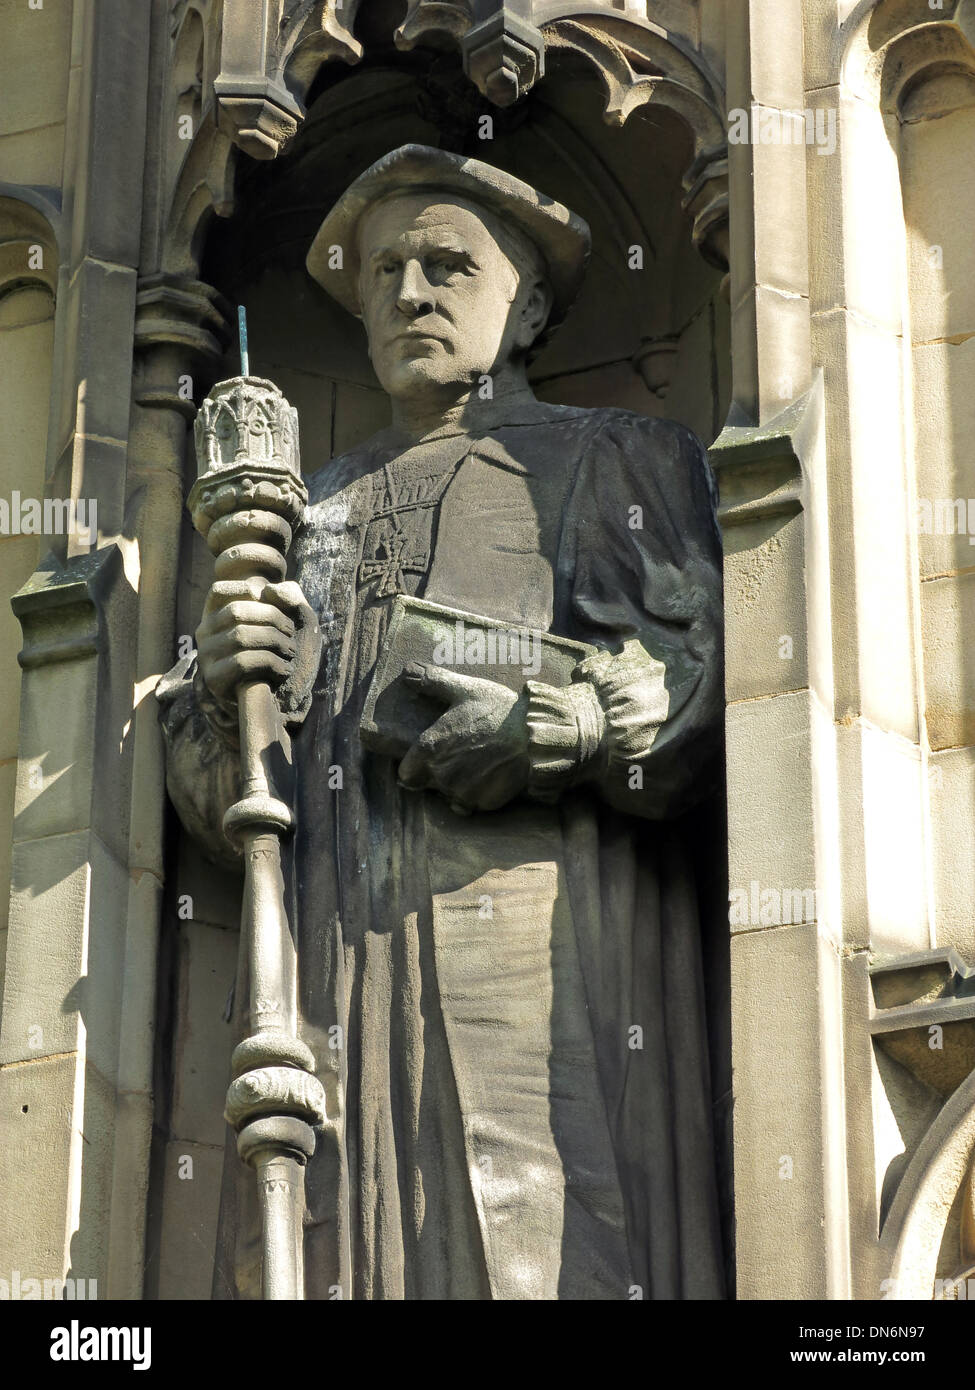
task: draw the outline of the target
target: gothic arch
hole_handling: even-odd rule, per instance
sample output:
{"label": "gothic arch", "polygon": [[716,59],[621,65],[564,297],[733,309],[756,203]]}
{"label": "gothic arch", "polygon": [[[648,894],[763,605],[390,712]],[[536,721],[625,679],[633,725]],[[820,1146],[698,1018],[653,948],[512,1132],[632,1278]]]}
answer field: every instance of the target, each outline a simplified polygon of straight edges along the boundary
{"label": "gothic arch", "polygon": [[19,197],[4,196],[0,189],[0,300],[23,288],[41,289],[49,295],[53,305],[57,286],[58,250],[55,232],[45,211]]}
{"label": "gothic arch", "polygon": [[[946,1225],[959,1196],[971,1207],[975,1201],[975,1189],[972,1185],[975,1156],[975,1072],[950,1097],[923,1139],[903,1177],[887,1222],[887,1247],[892,1250],[890,1297],[906,1300],[930,1300],[934,1295]],[[975,1278],[975,1229],[972,1224],[975,1211],[960,1214],[960,1248],[947,1277],[952,1280]]]}
{"label": "gothic arch", "polygon": [[[253,9],[239,0],[225,0],[222,8],[208,0],[195,0],[176,9],[162,146],[171,149],[170,133],[179,116],[194,116],[194,131],[189,150],[168,160],[169,199],[161,269],[174,274],[195,274],[206,224],[214,212],[224,217],[232,210],[234,173],[238,150],[257,160],[274,159],[291,143],[307,117],[305,102],[326,63],[356,64],[363,58],[363,46],[353,33],[361,0],[292,0],[279,24],[276,7],[267,7],[263,22],[255,23]],[[539,4],[539,26],[517,17],[507,3],[499,3],[490,18],[475,25],[467,0],[413,0],[394,37],[396,48],[405,54],[417,47],[459,49],[467,75],[486,99],[501,111],[528,93],[545,74],[545,63],[581,62],[599,77],[605,97],[604,120],[621,127],[635,111],[652,108],[676,117],[692,141],[692,156],[686,173],[684,205],[694,220],[694,240],[710,263],[727,269],[727,181],[723,93],[701,58],[681,35],[645,21],[588,6]]]}

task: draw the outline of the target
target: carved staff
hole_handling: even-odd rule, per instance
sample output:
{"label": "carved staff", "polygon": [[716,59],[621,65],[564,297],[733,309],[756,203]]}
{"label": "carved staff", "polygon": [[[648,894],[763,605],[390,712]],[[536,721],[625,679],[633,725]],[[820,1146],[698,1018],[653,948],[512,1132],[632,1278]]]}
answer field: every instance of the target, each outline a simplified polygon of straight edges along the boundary
{"label": "carved staff", "polygon": [[[315,1147],[314,1128],[325,1120],[324,1091],[314,1072],[314,1055],[297,1036],[297,968],[295,947],[287,916],[281,860],[282,840],[293,830],[293,810],[278,796],[270,773],[286,759],[287,737],[274,693],[266,682],[246,681],[237,689],[242,797],[225,813],[224,831],[242,850],[245,869],[240,950],[245,953],[249,986],[249,1036],[234,1050],[225,1117],[236,1128],[238,1153],[256,1172],[262,1216],[262,1287],[265,1300],[303,1299],[304,1168]],[[245,320],[241,309],[241,376],[218,383],[202,404],[194,426],[199,475],[187,501],[195,525],[216,557],[215,576],[219,580],[260,578],[277,583],[286,576],[286,554],[308,497],[299,469],[297,414],[272,382],[248,375]]]}

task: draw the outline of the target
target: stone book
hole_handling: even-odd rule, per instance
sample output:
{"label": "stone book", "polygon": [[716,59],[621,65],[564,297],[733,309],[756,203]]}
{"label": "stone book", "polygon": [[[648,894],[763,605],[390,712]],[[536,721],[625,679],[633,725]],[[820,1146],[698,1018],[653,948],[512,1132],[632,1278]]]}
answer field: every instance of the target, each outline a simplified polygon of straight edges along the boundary
{"label": "stone book", "polygon": [[399,594],[393,601],[393,611],[383,650],[376,666],[360,724],[361,741],[369,750],[401,758],[421,735],[445,711],[445,703],[405,681],[404,672],[414,664],[438,666],[464,674],[501,683],[519,693],[529,679],[560,687],[570,684],[577,665],[597,650],[591,645]]}

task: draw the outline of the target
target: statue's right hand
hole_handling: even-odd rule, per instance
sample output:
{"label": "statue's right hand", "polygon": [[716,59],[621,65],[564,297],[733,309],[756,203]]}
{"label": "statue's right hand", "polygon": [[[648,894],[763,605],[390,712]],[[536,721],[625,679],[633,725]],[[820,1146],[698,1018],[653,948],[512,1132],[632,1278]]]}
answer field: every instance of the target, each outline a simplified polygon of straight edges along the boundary
{"label": "statue's right hand", "polygon": [[310,691],[318,669],[321,652],[321,637],[316,617],[298,585],[292,581],[275,583],[258,577],[248,579],[216,581],[210,590],[196,637],[200,673],[212,694],[223,703],[234,703],[239,685],[252,681],[265,681],[275,689],[284,708],[297,709]]}

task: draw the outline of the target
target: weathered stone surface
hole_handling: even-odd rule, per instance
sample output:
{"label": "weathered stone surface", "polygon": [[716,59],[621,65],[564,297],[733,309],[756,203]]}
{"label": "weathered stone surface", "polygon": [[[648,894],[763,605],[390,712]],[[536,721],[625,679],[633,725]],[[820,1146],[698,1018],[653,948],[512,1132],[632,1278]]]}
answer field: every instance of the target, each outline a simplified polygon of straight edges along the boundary
{"label": "weathered stone surface", "polygon": [[975,111],[971,105],[975,91],[970,74],[963,98],[966,103],[960,110],[945,110],[937,105],[923,118],[906,126],[902,142],[902,176],[908,215],[907,226],[911,331],[914,344],[956,339],[975,332],[975,288],[967,278],[959,282],[952,273],[952,262],[965,258],[975,204],[975,172],[967,162],[958,163],[957,150],[968,146],[975,137]]}
{"label": "weathered stone surface", "polygon": [[[5,48],[3,111],[0,115],[0,137],[27,132],[47,126],[63,117],[66,104],[71,38],[70,14],[62,7],[50,4],[39,9],[26,4],[5,4],[3,17]],[[4,178],[10,177],[4,164]]]}
{"label": "weathered stone surface", "polygon": [[[815,923],[739,935],[732,944],[732,986],[736,1004],[735,1044],[735,1162],[744,1179],[737,1187],[738,1298],[769,1299],[827,1297],[829,1286],[821,1228],[825,1217],[824,1154],[821,1108],[820,971],[831,946],[819,940]],[[768,990],[768,975],[773,972],[778,986],[774,994]]]}
{"label": "weathered stone surface", "polygon": [[66,1265],[77,1278],[97,1279],[105,1269],[110,1226],[109,1206],[114,1156],[113,1115],[114,1093],[97,1071],[76,1054],[0,1066],[0,1123],[16,1149],[17,1161],[5,1166],[4,1200],[0,1207],[0,1260],[3,1268],[41,1279],[63,1277]]}
{"label": "weathered stone surface", "polygon": [[[0,705],[10,718],[0,738],[0,748],[5,759],[16,756],[21,684],[21,671],[16,659],[22,645],[22,635],[19,623],[7,603],[0,606]],[[0,539],[0,557],[5,583],[19,588],[28,581],[36,568],[39,548],[39,538],[32,536],[11,536]]]}
{"label": "weathered stone surface", "polygon": [[925,719],[928,737],[933,750],[975,744],[975,658],[963,636],[975,618],[975,575],[968,574],[925,581],[920,594],[925,670]]}
{"label": "weathered stone surface", "polygon": [[63,309],[67,316],[67,334],[71,349],[65,368],[73,388],[62,393],[62,408],[56,431],[59,448],[69,442],[72,432],[114,442],[127,439],[130,403],[128,393],[117,390],[117,382],[131,375],[131,343],[137,279],[135,271],[86,257],[74,272]]}
{"label": "weathered stone surface", "polygon": [[[78,93],[77,117],[70,129],[77,192],[73,210],[76,254],[68,260],[73,274],[84,256],[94,258],[105,271],[110,266],[134,267],[139,263],[143,172],[146,153],[145,141],[148,82],[150,11],[143,7],[133,10],[126,0],[104,0],[97,17],[87,17],[81,54],[82,84]],[[93,323],[100,327],[100,350],[104,354],[119,345],[112,322],[102,319],[108,306],[103,303],[107,282],[101,284],[98,298],[86,298]],[[86,365],[92,374],[110,365],[97,360]],[[131,343],[131,325],[127,321],[121,343]],[[87,425],[92,432],[118,435]],[[117,399],[122,393],[110,391],[107,397]],[[164,138],[174,138],[177,132],[166,132]]]}
{"label": "weathered stone surface", "polygon": [[38,840],[15,843],[13,852],[10,929],[7,957],[11,973],[5,999],[0,1059],[4,1063],[82,1050],[107,1080],[114,1081],[118,1066],[118,1033],[123,977],[122,915],[127,879],[124,869],[95,838],[82,831],[69,835],[50,834]]}
{"label": "weathered stone surface", "polygon": [[966,962],[975,958],[975,931],[969,906],[975,893],[975,860],[966,836],[959,834],[959,826],[969,824],[975,816],[975,748],[956,748],[937,753],[929,758],[927,772],[932,841],[932,888],[934,927],[938,946],[953,947]]}
{"label": "weathered stone surface", "polygon": [[[5,310],[0,338],[0,370],[10,392],[12,408],[7,418],[7,432],[0,467],[0,494],[8,503],[15,488],[25,497],[42,498],[51,377],[51,356],[53,345],[53,298],[46,289],[40,287],[6,294],[0,304]],[[19,305],[27,311],[23,322],[16,323],[13,312]]]}
{"label": "weathered stone surface", "polygon": [[[801,892],[816,888],[817,876],[810,834],[813,809],[808,749],[810,733],[808,692],[800,692],[730,705],[726,720],[729,776],[729,890],[741,893],[745,920],[731,926],[734,931],[749,931],[777,923],[762,920],[762,892],[774,895],[765,900],[765,917],[775,919],[775,894]],[[800,901],[801,920],[807,920],[805,900]],[[754,907],[753,883],[757,884],[758,906]]]}
{"label": "weathered stone surface", "polygon": [[166,1300],[205,1300],[211,1297],[216,1221],[219,1206],[223,1149],[179,1139],[169,1141],[165,1149],[161,1223],[166,1235],[159,1262],[156,1298]]}
{"label": "weathered stone surface", "polygon": [[36,130],[0,136],[0,158],[6,181],[24,186],[57,187],[61,182],[65,139],[65,125],[61,122]]}
{"label": "weathered stone surface", "polygon": [[186,921],[179,924],[179,944],[177,1010],[174,1025],[180,1042],[175,1062],[171,1130],[173,1137],[221,1146],[225,1135],[223,1108],[230,1067],[230,1057],[236,1040],[229,1019],[237,965],[238,934],[198,921]]}
{"label": "weathered stone surface", "polygon": [[725,529],[725,600],[734,637],[726,646],[726,688],[729,700],[742,700],[803,689],[807,683],[808,662],[805,633],[805,595],[799,578],[801,571],[796,552],[802,550],[804,519],[800,513],[789,519],[767,518]]}

